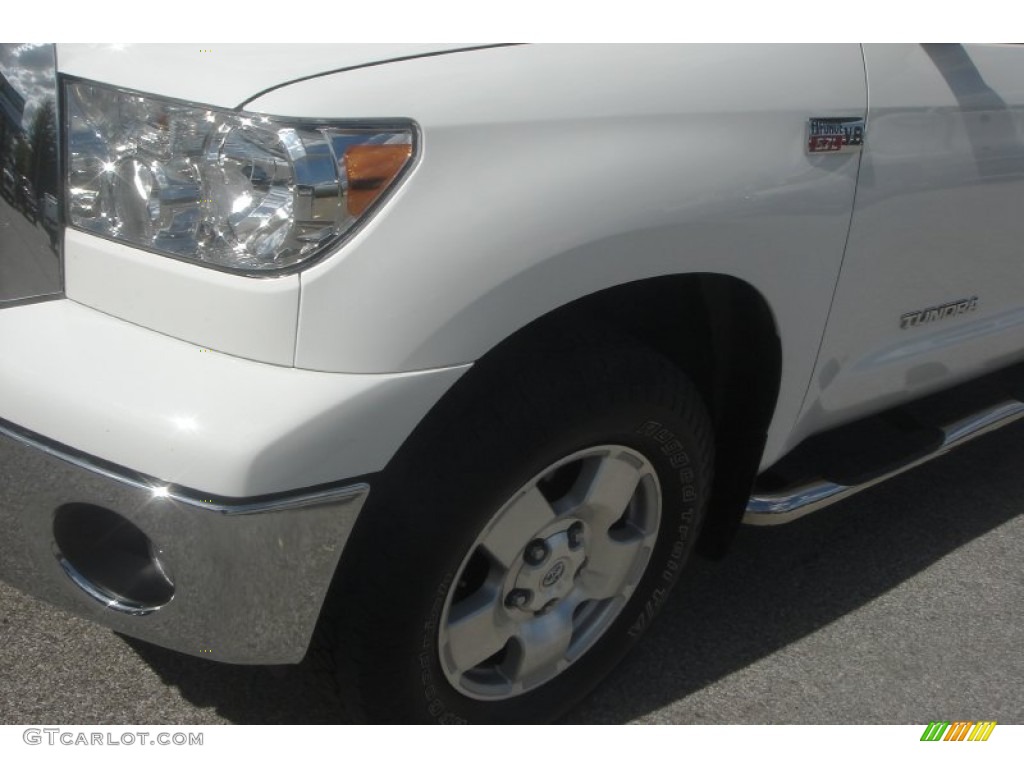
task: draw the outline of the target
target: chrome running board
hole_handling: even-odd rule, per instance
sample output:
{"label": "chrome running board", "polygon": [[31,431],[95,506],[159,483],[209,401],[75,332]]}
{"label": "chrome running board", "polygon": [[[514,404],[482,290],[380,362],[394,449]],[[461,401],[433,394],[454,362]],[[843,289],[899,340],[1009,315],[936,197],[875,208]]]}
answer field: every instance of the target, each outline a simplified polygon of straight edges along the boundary
{"label": "chrome running board", "polygon": [[942,427],[944,438],[940,446],[932,452],[889,472],[857,485],[847,486],[824,480],[813,481],[800,486],[772,493],[756,494],[749,499],[743,523],[755,525],[773,525],[786,523],[821,509],[936,458],[975,438],[1010,424],[1024,416],[1024,403],[1017,400],[1006,400],[996,405]]}

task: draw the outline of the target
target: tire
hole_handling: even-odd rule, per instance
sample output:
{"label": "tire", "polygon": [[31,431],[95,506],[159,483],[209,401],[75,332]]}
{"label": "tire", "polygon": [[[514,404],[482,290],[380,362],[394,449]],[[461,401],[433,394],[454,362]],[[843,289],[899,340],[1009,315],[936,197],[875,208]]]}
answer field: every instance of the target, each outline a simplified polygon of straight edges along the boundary
{"label": "tire", "polygon": [[665,358],[624,338],[597,343],[585,337],[541,349],[509,350],[471,370],[421,426],[384,473],[372,482],[370,499],[352,535],[321,618],[317,653],[330,662],[350,718],[374,722],[549,722],[565,712],[609,672],[650,624],[690,556],[704,513],[711,483],[712,431],[702,400],[688,379]]}

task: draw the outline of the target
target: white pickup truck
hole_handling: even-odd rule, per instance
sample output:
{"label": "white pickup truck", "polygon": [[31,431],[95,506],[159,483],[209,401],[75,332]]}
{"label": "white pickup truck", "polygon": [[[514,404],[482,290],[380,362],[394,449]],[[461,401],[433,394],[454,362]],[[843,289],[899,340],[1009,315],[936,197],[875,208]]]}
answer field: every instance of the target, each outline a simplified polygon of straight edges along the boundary
{"label": "white pickup truck", "polygon": [[[125,634],[222,662],[282,664],[318,655],[355,718],[409,722],[545,721],[557,717],[600,681],[648,626],[695,549],[720,556],[739,525],[785,523],[911,467],[1024,414],[1024,170],[1024,47],[1010,45],[654,46],[196,46],[6,45],[0,48],[0,164],[17,183],[0,203],[0,579]],[[56,245],[32,211],[47,194],[60,201]]]}

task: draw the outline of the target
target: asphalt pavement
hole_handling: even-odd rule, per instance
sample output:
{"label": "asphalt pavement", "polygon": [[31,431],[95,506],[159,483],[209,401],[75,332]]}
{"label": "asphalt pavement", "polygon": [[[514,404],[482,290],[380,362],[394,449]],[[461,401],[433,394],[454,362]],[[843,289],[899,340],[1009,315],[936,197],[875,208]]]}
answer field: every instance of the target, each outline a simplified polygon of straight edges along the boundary
{"label": "asphalt pavement", "polygon": [[[695,562],[650,632],[613,675],[565,719],[574,723],[881,723],[926,724],[931,720],[995,720],[1001,723],[1024,723],[1024,450],[1024,426],[1013,426],[803,520],[777,528],[744,528],[726,560]],[[0,723],[95,724],[329,723],[339,721],[337,706],[308,666],[277,668],[228,666],[171,652],[114,634],[0,585]]]}

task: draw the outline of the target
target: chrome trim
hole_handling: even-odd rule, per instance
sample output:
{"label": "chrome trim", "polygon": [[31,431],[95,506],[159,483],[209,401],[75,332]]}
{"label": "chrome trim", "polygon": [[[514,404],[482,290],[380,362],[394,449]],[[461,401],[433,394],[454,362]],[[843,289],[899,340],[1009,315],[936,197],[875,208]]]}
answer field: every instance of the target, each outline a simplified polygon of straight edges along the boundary
{"label": "chrome trim", "polygon": [[144,616],[159,610],[161,606],[151,607],[145,606],[114,597],[98,588],[75,568],[68,560],[58,553],[57,558],[59,564],[68,576],[76,585],[97,602],[114,611],[133,616]]}
{"label": "chrome trim", "polygon": [[62,185],[60,140],[61,106],[57,85],[56,45],[48,44],[5,44],[0,44],[0,205],[0,259],[4,264],[4,281],[0,282],[0,309],[58,297],[63,294],[62,232]]}
{"label": "chrome trim", "polygon": [[933,452],[890,472],[855,486],[847,486],[823,480],[811,482],[797,488],[771,494],[756,494],[749,499],[743,523],[755,525],[773,525],[786,523],[821,509],[932,460],[976,438],[1014,422],[1024,416],[1024,402],[1008,400],[943,427],[944,439],[940,447]]}
{"label": "chrome trim", "polygon": [[[234,663],[284,664],[302,660],[341,554],[370,490],[366,483],[265,498],[203,500],[201,494],[169,486],[23,433],[11,424],[0,425],[0,579],[25,592],[119,632],[179,651]],[[174,575],[174,598],[159,607],[132,605],[107,594],[60,557],[54,534],[54,515],[60,507],[74,503],[109,508],[140,529],[160,551],[160,560]]]}
{"label": "chrome trim", "polygon": [[330,502],[339,502],[367,493],[370,487],[366,483],[312,491],[302,491],[268,499],[235,499],[215,501],[201,498],[204,494],[175,487],[98,461],[91,457],[62,448],[5,424],[0,423],[0,435],[22,443],[57,459],[124,485],[148,492],[154,500],[166,499],[216,513],[235,515],[263,513],[302,508]]}

